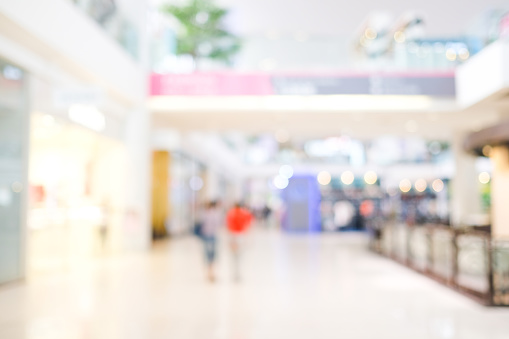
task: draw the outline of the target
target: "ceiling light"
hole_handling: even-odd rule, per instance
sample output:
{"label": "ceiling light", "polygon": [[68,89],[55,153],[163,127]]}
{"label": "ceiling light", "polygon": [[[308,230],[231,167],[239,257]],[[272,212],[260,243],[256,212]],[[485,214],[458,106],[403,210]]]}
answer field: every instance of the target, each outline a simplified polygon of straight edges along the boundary
{"label": "ceiling light", "polygon": [[454,49],[450,48],[446,50],[446,58],[450,61],[455,61],[457,57],[456,51]]}
{"label": "ceiling light", "polygon": [[437,179],[433,181],[432,186],[432,187],[435,192],[441,192],[444,188],[444,182],[442,181],[443,180]]}
{"label": "ceiling light", "polygon": [[489,157],[492,150],[492,147],[489,145],[485,145],[482,149],[482,154],[487,157]]}
{"label": "ceiling light", "polygon": [[373,171],[367,171],[364,176],[364,180],[367,184],[371,185],[375,184],[378,178],[376,173]]}
{"label": "ceiling light", "polygon": [[331,175],[329,172],[325,171],[321,171],[318,175],[317,178],[318,182],[322,185],[328,185],[331,181]]}
{"label": "ceiling light", "polygon": [[419,179],[415,182],[414,186],[417,191],[422,193],[423,192],[426,190],[427,186],[427,184],[425,180],[423,179]]}
{"label": "ceiling light", "polygon": [[75,104],[70,107],[68,112],[68,116],[71,121],[81,125],[97,132],[100,132],[104,130],[106,126],[106,119],[103,113],[99,111],[96,107],[88,105]]}
{"label": "ceiling light", "polygon": [[279,171],[279,175],[283,177],[288,178],[288,179],[292,177],[294,173],[292,166],[288,165],[284,165],[280,167]]}
{"label": "ceiling light", "polygon": [[470,54],[467,48],[461,48],[458,52],[459,58],[462,60],[467,60],[469,58]]}
{"label": "ceiling light", "polygon": [[406,38],[405,33],[401,31],[396,31],[394,34],[394,39],[397,43],[401,43],[405,42]]}
{"label": "ceiling light", "polygon": [[350,171],[344,171],[341,176],[341,180],[343,184],[348,185],[352,184],[354,182],[355,178],[354,174]]}
{"label": "ceiling light", "polygon": [[370,28],[367,28],[364,33],[364,35],[367,39],[372,40],[373,40],[377,38],[377,32],[374,30]]}
{"label": "ceiling light", "polygon": [[490,179],[490,174],[487,172],[481,172],[478,177],[479,181],[481,184],[485,184],[489,183]]}
{"label": "ceiling light", "polygon": [[404,179],[400,182],[399,186],[400,190],[404,193],[406,193],[410,191],[412,187],[412,185],[409,179]]}
{"label": "ceiling light", "polygon": [[274,186],[279,189],[283,189],[287,187],[289,183],[289,182],[288,178],[279,175],[275,177],[273,181]]}

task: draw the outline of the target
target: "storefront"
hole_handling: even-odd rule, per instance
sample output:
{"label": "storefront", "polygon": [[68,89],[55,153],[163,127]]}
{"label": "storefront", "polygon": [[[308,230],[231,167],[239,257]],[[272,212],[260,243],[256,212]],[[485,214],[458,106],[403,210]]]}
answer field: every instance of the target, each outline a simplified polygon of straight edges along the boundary
{"label": "storefront", "polygon": [[205,191],[206,179],[205,172],[205,167],[195,159],[176,151],[155,151],[153,161],[153,211],[152,217],[153,237],[157,238],[169,235],[181,235],[190,233],[199,217],[199,210],[206,201]]}
{"label": "storefront", "polygon": [[52,115],[36,113],[31,116],[30,164],[29,169],[30,195],[28,228],[29,232],[29,269],[34,273],[56,270],[97,255],[102,255],[120,249],[125,214],[126,152],[124,145],[118,141],[82,127],[62,120]]}

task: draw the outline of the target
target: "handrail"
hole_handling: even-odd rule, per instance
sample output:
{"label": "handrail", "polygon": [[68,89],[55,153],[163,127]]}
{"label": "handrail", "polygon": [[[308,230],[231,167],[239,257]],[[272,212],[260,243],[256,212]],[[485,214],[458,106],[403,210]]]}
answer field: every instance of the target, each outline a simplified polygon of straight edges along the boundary
{"label": "handrail", "polygon": [[373,239],[371,243],[373,250],[394,260],[466,295],[487,306],[509,306],[509,240],[492,239],[490,233],[469,228],[453,228],[449,226],[434,224],[412,225],[391,223],[384,226],[377,239]]}

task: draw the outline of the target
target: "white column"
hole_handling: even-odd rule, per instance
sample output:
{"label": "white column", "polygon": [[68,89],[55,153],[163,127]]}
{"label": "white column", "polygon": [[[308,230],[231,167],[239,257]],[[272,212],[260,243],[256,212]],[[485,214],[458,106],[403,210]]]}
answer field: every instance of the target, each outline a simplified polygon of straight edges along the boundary
{"label": "white column", "polygon": [[150,193],[151,163],[150,116],[147,110],[141,109],[132,111],[127,120],[126,128],[125,143],[127,151],[128,163],[126,189],[126,205],[124,245],[125,249],[144,249],[149,247],[151,240],[150,209],[151,203]]}
{"label": "white column", "polygon": [[456,227],[471,224],[475,217],[482,213],[481,199],[479,189],[478,174],[476,168],[476,157],[467,153],[463,148],[463,144],[466,133],[457,133],[453,141],[452,148],[454,153],[455,167],[455,174],[452,180],[451,191],[451,224]]}
{"label": "white column", "polygon": [[138,29],[139,46],[139,64],[144,71],[144,76],[138,84],[140,93],[136,99],[137,104],[130,112],[126,122],[125,144],[127,149],[128,163],[127,190],[126,203],[127,211],[124,236],[124,245],[127,250],[149,249],[151,242],[151,189],[152,151],[151,128],[151,116],[146,107],[147,79],[150,67],[149,54],[149,39],[146,27],[147,23],[147,12],[148,4],[146,0],[130,2],[129,10]]}
{"label": "white column", "polygon": [[491,212],[492,226],[492,236],[495,238],[509,238],[509,210],[508,206],[509,198],[509,148],[506,146],[497,146],[492,149],[490,153],[490,157],[493,163],[493,171],[491,185],[491,202],[492,208]]}

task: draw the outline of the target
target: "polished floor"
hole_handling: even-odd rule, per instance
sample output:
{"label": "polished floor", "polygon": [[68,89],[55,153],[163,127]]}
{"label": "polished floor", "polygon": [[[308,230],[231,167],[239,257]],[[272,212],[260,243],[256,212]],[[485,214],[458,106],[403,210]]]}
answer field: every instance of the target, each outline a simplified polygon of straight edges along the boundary
{"label": "polished floor", "polygon": [[242,276],[239,283],[232,278],[232,261],[225,238],[221,241],[216,283],[206,282],[200,244],[195,238],[184,238],[156,244],[152,252],[100,258],[54,273],[35,276],[23,283],[0,286],[0,339],[86,339],[90,338],[121,339],[297,339],[322,338],[369,339],[373,338],[402,339],[440,338],[447,339],[509,339],[509,308],[486,308],[401,266],[367,251],[365,237],[359,234],[283,235],[275,231],[253,231],[245,240],[241,262]]}

